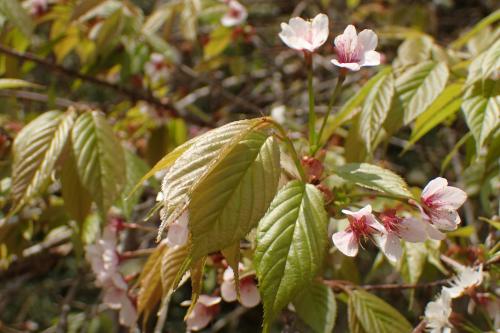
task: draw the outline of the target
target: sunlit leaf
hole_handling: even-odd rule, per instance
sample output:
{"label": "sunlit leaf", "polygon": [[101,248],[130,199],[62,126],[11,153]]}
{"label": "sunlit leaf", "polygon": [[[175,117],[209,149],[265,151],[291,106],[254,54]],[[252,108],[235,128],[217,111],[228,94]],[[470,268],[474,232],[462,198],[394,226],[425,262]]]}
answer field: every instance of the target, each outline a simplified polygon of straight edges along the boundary
{"label": "sunlit leaf", "polygon": [[464,46],[467,42],[470,39],[486,27],[491,25],[500,19],[500,9],[498,9],[492,13],[484,18],[480,21],[471,29],[466,33],[460,37],[451,44],[451,48],[458,49]]}
{"label": "sunlit leaf", "polygon": [[474,83],[479,80],[484,80],[489,79],[495,70],[499,70],[500,66],[500,40],[498,40],[482,53],[475,57],[471,63],[469,67],[469,71],[467,79],[467,85],[470,85]]}
{"label": "sunlit leaf", "polygon": [[260,221],[257,233],[257,244],[254,261],[259,281],[259,289],[263,298],[264,310],[264,327],[266,328],[285,306],[304,288],[310,284],[320,268],[326,247],[327,241],[327,217],[321,192],[312,185],[303,183],[299,181],[292,181],[282,188],[274,199],[266,216]]}
{"label": "sunlit leaf", "polygon": [[222,26],[214,30],[210,35],[210,39],[208,43],[204,47],[204,59],[210,59],[222,53],[230,43],[232,39],[232,30]]}
{"label": "sunlit leaf", "polygon": [[29,88],[41,88],[42,86],[23,80],[19,79],[7,78],[0,78],[0,90],[3,89],[8,89]]}
{"label": "sunlit leaf", "polygon": [[164,256],[170,249],[164,244],[160,243],[154,251],[148,258],[142,269],[141,274],[138,279],[140,287],[137,300],[137,309],[139,314],[144,313],[147,318],[163,296],[162,287],[162,275],[161,277],[162,261]]}
{"label": "sunlit leaf", "polygon": [[125,150],[126,176],[126,182],[122,193],[121,200],[121,208],[123,209],[123,213],[125,217],[130,218],[132,212],[134,207],[139,200],[141,195],[141,191],[137,191],[132,195],[126,197],[127,194],[131,192],[132,188],[147,171],[149,166],[141,159],[129,150]]}

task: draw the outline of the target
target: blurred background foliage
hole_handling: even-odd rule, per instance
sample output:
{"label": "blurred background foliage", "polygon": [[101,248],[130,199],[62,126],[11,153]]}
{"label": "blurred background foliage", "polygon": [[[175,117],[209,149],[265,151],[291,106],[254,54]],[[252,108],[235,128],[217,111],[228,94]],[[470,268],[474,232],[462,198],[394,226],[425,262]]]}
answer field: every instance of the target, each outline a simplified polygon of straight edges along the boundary
{"label": "blurred background foliage", "polygon": [[[410,185],[421,186],[432,176],[441,174],[460,183],[473,199],[465,204],[465,226],[455,232],[456,245],[447,247],[448,253],[468,257],[486,256],[478,240],[488,238],[494,245],[498,218],[500,132],[495,118],[483,121],[489,125],[486,135],[459,114],[460,104],[448,106],[456,96],[463,95],[463,84],[475,83],[473,75],[485,80],[492,97],[498,99],[499,13],[494,0],[374,1],[348,0],[269,1],[253,0],[242,1],[250,13],[246,24],[230,28],[220,25],[220,18],[225,12],[224,4],[215,0],[134,1],[130,0],[48,0],[47,6],[40,6],[38,1],[0,0],[0,218],[0,332],[40,331],[51,332],[119,332],[116,315],[100,306],[99,293],[83,258],[83,247],[96,239],[104,219],[115,218],[138,224],[154,205],[159,185],[156,180],[130,200],[124,198],[142,176],[167,153],[188,139],[209,129],[234,120],[272,114],[277,118],[286,109],[284,122],[297,133],[305,129],[307,100],[306,75],[302,60],[278,40],[279,24],[294,16],[312,17],[320,11],[330,16],[332,36],[340,34],[348,23],[377,31],[384,63],[393,65],[394,73],[403,73],[409,66],[427,61],[445,61],[449,69],[448,96],[411,126],[403,126],[394,119],[383,125],[388,134],[368,155],[361,138],[352,134],[359,122],[355,110],[360,104],[354,101],[375,71],[365,70],[352,74],[334,111],[346,116],[326,125],[329,139],[326,161],[336,164],[374,160],[404,176]],[[125,149],[123,159],[128,173],[110,216],[89,207],[95,198],[71,182],[67,192],[58,180],[65,172],[57,168],[49,173],[53,180],[41,196],[30,197],[13,217],[6,216],[11,208],[12,153],[14,139],[23,126],[47,110],[65,110],[71,107],[77,114],[92,109],[102,110]],[[337,276],[355,283],[394,280],[387,266],[356,265],[352,259],[336,254],[329,258],[331,270]],[[315,76],[318,114],[324,114],[336,77],[329,60],[334,52],[331,38],[316,58]],[[259,330],[262,309],[252,309],[233,317],[235,306],[223,304],[220,331],[254,332]],[[383,295],[414,322],[432,294],[431,290],[412,291],[413,309],[408,309],[396,292]],[[154,233],[129,229],[124,235],[122,252],[154,247]],[[174,296],[165,331],[182,332],[184,309],[178,304],[190,296],[186,287]],[[431,282],[446,270],[439,262],[438,250],[428,248],[418,278]],[[123,272],[133,278],[141,270],[145,257],[125,261]],[[473,71],[469,68],[480,55],[494,62],[488,69]],[[206,290],[214,288],[217,274],[214,268],[205,275]],[[300,330],[300,323],[291,315],[283,319],[284,327]],[[339,316],[336,328],[341,333],[347,326],[347,319]],[[401,272],[411,275],[411,262],[403,262]],[[437,119],[433,116],[445,106],[449,112]],[[325,182],[334,189],[338,180],[333,177]],[[154,323],[145,323],[146,331],[151,331]],[[368,263],[375,259],[366,257],[360,261]],[[155,216],[150,223],[160,223]],[[337,199],[343,201],[341,189]]]}

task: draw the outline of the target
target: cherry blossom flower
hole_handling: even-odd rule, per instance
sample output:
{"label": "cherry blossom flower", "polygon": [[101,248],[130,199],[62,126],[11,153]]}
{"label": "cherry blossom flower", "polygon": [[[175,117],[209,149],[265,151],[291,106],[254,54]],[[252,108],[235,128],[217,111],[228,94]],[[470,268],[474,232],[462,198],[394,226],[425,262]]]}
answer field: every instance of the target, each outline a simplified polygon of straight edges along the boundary
{"label": "cherry blossom flower", "polygon": [[475,267],[468,267],[462,266],[460,270],[457,275],[453,277],[450,283],[450,287],[443,287],[443,291],[445,291],[449,294],[451,298],[456,298],[461,296],[469,289],[477,286],[482,283],[483,277],[482,265]]}
{"label": "cherry blossom flower", "polygon": [[428,183],[423,190],[421,197],[422,206],[418,205],[419,209],[421,209],[423,216],[439,229],[444,230],[455,230],[461,222],[457,209],[466,201],[467,195],[464,191],[456,187],[448,186],[448,181],[444,178],[438,177]]}
{"label": "cherry blossom flower", "polygon": [[362,66],[376,66],[380,64],[380,54],[374,50],[378,43],[378,36],[371,30],[364,30],[357,34],[355,27],[352,25],[348,25],[343,34],[336,37],[334,41],[336,51],[338,58],[330,61],[335,65],[354,71],[358,71]]}
{"label": "cherry blossom flower", "polygon": [[167,235],[166,242],[169,247],[181,246],[187,243],[189,235],[188,223],[189,221],[189,214],[187,210],[182,213],[180,217],[169,226]]}
{"label": "cherry blossom flower", "polygon": [[117,231],[117,227],[113,224],[109,224],[104,230],[102,238],[97,240],[96,244],[86,246],[86,252],[85,257],[90,264],[93,271],[96,276],[96,285],[104,290],[103,302],[110,308],[120,310],[119,316],[121,325],[130,327],[134,325],[137,319],[137,312],[132,302],[128,296],[128,285],[119,271],[119,256],[116,250],[117,241],[116,237]]}
{"label": "cherry blossom flower", "polygon": [[162,54],[158,53],[152,53],[148,62],[144,66],[144,70],[150,79],[153,84],[157,84],[163,81],[168,77],[169,73],[168,65],[167,64],[166,59]]}
{"label": "cherry blossom flower", "polygon": [[377,236],[376,239],[378,245],[386,255],[389,260],[394,261],[399,260],[402,254],[402,248],[400,242],[400,238],[410,242],[424,242],[427,238],[427,231],[426,233],[424,222],[414,218],[403,218],[396,216],[395,211],[388,211],[379,215],[380,220],[386,231]]}
{"label": "cherry blossom flower", "polygon": [[296,17],[289,20],[289,23],[281,23],[281,31],[279,35],[282,41],[289,47],[293,49],[313,52],[327,41],[329,30],[329,26],[328,17],[324,14],[318,14],[310,21],[306,21],[300,17]]}
{"label": "cherry blossom flower", "polygon": [[[240,301],[242,305],[248,308],[254,307],[260,303],[261,299],[257,286],[252,276],[246,276],[240,279],[239,283],[240,293]],[[223,300],[227,302],[232,302],[237,300],[236,286],[234,272],[229,266],[223,273],[223,281],[221,285],[221,295]],[[243,266],[240,264],[240,272],[243,270]]]}
{"label": "cherry blossom flower", "polygon": [[242,4],[235,0],[224,0],[228,7],[227,11],[221,20],[222,25],[227,27],[231,27],[239,25],[245,22],[248,16],[248,13],[246,9]]}
{"label": "cherry blossom flower", "polygon": [[449,323],[449,318],[452,312],[451,303],[451,297],[446,291],[442,291],[440,295],[433,301],[428,303],[425,310],[425,314],[426,328],[432,333],[450,333],[452,326],[450,322]]}
{"label": "cherry blossom flower", "polygon": [[46,12],[48,9],[49,3],[48,5],[48,0],[31,0],[29,3],[30,12],[32,15],[39,16]]}
{"label": "cherry blossom flower", "polygon": [[[206,295],[200,295],[197,302],[192,311],[186,319],[186,323],[188,331],[198,331],[206,327],[217,313],[219,312],[219,304],[222,298]],[[190,302],[184,303],[183,301],[183,305],[188,305]]]}
{"label": "cherry blossom flower", "polygon": [[348,216],[349,226],[343,231],[332,234],[332,240],[335,246],[343,253],[347,256],[353,257],[357,255],[361,238],[370,237],[371,235],[385,232],[384,227],[376,221],[375,217],[372,213],[372,209],[371,205],[368,205],[356,212],[345,210],[341,211]]}

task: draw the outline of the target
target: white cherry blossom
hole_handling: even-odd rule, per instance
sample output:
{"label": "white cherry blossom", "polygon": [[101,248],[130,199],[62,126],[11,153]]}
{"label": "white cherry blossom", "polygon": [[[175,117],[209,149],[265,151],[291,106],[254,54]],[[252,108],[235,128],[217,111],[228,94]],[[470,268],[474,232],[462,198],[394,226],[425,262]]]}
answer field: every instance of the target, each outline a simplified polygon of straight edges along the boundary
{"label": "white cherry blossom", "polygon": [[222,17],[221,22],[223,26],[230,27],[239,25],[245,22],[248,16],[248,13],[246,9],[242,4],[235,0],[224,0],[228,7],[226,12],[224,16]]}
{"label": "white cherry blossom", "polygon": [[354,71],[358,71],[362,66],[376,66],[380,64],[380,54],[374,50],[376,49],[378,42],[378,36],[371,30],[364,30],[357,34],[355,27],[352,25],[348,25],[343,34],[336,37],[334,41],[336,53],[338,58],[330,61],[335,65]]}
{"label": "white cherry blossom", "polygon": [[445,291],[449,294],[451,298],[456,298],[461,296],[469,289],[477,286],[481,284],[483,280],[483,276],[482,265],[475,267],[463,267],[459,270],[457,275],[453,277],[448,287],[443,287],[443,291]]}
{"label": "white cherry blossom", "polygon": [[452,312],[451,303],[451,297],[446,291],[442,291],[440,295],[433,301],[428,303],[425,310],[425,315],[426,327],[430,333],[450,333],[452,326],[450,322],[449,323],[449,318]]}
{"label": "white cherry blossom", "polygon": [[327,41],[329,30],[329,26],[328,17],[324,14],[318,14],[311,21],[307,21],[299,17],[296,17],[289,20],[289,23],[281,23],[281,31],[279,36],[284,43],[292,49],[313,52]]}

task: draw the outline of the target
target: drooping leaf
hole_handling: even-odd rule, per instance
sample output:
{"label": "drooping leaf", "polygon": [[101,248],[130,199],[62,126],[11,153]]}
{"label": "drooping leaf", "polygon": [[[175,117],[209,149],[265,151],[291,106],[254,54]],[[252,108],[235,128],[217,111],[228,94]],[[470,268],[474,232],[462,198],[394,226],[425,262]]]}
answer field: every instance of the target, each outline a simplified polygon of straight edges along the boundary
{"label": "drooping leaf", "polygon": [[[264,117],[259,119],[245,120],[231,123],[213,130],[203,136],[202,140],[198,139],[178,158],[168,170],[163,180],[162,187],[162,191],[164,195],[164,207],[162,211],[162,222],[159,232],[159,237],[166,226],[179,217],[184,210],[188,208],[192,196],[205,179],[218,165],[250,132],[257,131],[260,127],[264,128],[270,126]],[[190,216],[190,229],[193,224]],[[222,247],[223,248],[235,242],[231,242]],[[210,198],[211,201],[218,198]]]}
{"label": "drooping leaf", "polygon": [[334,294],[331,289],[324,285],[317,282],[316,281],[299,293],[293,302],[293,304],[298,315],[302,320],[312,328],[315,333],[331,333],[334,327],[337,313],[337,307]]}
{"label": "drooping leaf", "polygon": [[29,16],[25,9],[22,6],[20,1],[16,0],[2,0],[0,3],[0,13],[8,19],[10,23],[17,27],[26,37],[30,37],[32,33],[34,28],[33,21]]}
{"label": "drooping leaf", "polygon": [[281,172],[279,147],[274,137],[268,137],[268,132],[255,131],[249,133],[223,158],[219,162],[199,185],[193,189],[189,206],[190,217],[189,224],[193,242],[192,255],[195,260],[210,253],[227,247],[237,242],[249,232],[265,214],[273,198],[276,193]]}
{"label": "drooping leaf", "polygon": [[130,218],[132,212],[134,207],[139,200],[141,195],[141,191],[138,191],[128,197],[125,196],[131,192],[132,188],[147,171],[148,167],[146,163],[141,159],[129,150],[125,150],[126,176],[126,181],[121,198],[121,206],[123,213],[125,217]]}
{"label": "drooping leaf", "polygon": [[368,153],[372,153],[374,146],[374,142],[380,131],[390,109],[392,100],[394,93],[394,80],[390,66],[376,75],[379,77],[367,96],[360,115],[360,136],[363,140]]}
{"label": "drooping leaf", "polygon": [[162,277],[161,273],[162,267],[162,261],[164,256],[169,250],[166,244],[160,243],[154,251],[148,258],[144,265],[138,280],[140,289],[139,289],[137,301],[137,309],[139,314],[144,313],[147,318],[163,296],[162,287]]}
{"label": "drooping leaf", "polygon": [[70,108],[67,112],[63,113],[59,111],[49,111],[40,116],[30,123],[19,133],[14,142],[13,149],[14,158],[13,162],[12,183],[12,188],[11,192],[14,200],[14,211],[24,204],[35,195],[44,190],[44,187],[47,186],[56,163],[66,143],[70,130],[74,123],[76,116],[76,112]]}
{"label": "drooping leaf", "polygon": [[240,241],[239,241],[234,244],[222,250],[221,251],[225,258],[229,266],[232,270],[234,274],[235,288],[238,296],[238,298],[240,294],[239,283],[239,273],[240,251]]}
{"label": "drooping leaf", "polygon": [[464,113],[466,122],[474,137],[475,138],[478,150],[484,145],[485,141],[495,128],[499,127],[500,121],[500,81],[487,80],[478,82],[469,88],[464,97],[464,100],[462,104],[462,109]]}
{"label": "drooping leaf", "polygon": [[355,290],[350,294],[349,301],[360,324],[366,332],[389,333],[409,333],[413,329],[410,323],[394,308],[383,300],[374,295],[362,290]]}
{"label": "drooping leaf", "polygon": [[447,86],[443,91],[425,111],[417,118],[410,138],[404,149],[405,151],[432,129],[459,110],[462,102],[461,98],[459,97],[462,93],[463,83],[454,83]]}
{"label": "drooping leaf", "polygon": [[188,318],[194,309],[200,295],[202,291],[203,283],[203,275],[206,259],[207,257],[200,258],[190,269],[191,285],[192,292],[191,295],[191,303],[189,307],[185,316],[185,320]]}
{"label": "drooping leaf", "polygon": [[431,49],[433,42],[429,36],[425,35],[421,35],[419,36],[415,36],[407,39],[399,46],[398,51],[397,63],[402,66],[407,66],[417,64],[425,61],[429,59],[431,53]]}
{"label": "drooping leaf", "polygon": [[356,314],[356,312],[354,308],[354,303],[349,300],[347,306],[348,304],[348,320],[349,332],[352,333],[368,333],[364,329]]}
{"label": "drooping leaf", "polygon": [[442,62],[434,62],[430,61],[415,65],[398,77],[396,81],[396,88],[405,110],[404,117],[404,124],[408,124],[428,108],[434,100],[443,90],[448,79],[449,72],[446,64]]}
{"label": "drooping leaf", "polygon": [[475,57],[472,62],[469,66],[469,71],[467,79],[467,85],[473,85],[476,81],[489,79],[493,72],[500,68],[500,40],[498,40],[482,53]]}
{"label": "drooping leaf", "polygon": [[24,80],[11,78],[0,78],[0,90],[3,89],[8,89],[29,88],[40,88],[43,87],[39,85],[34,83],[29,82]]}
{"label": "drooping leaf", "polygon": [[76,165],[81,182],[91,195],[101,212],[106,212],[119,196],[125,183],[126,171],[124,153],[121,145],[103,115],[97,111],[93,111],[82,114],[77,120],[72,130],[73,153],[76,159]]}
{"label": "drooping leaf", "polygon": [[322,260],[327,242],[327,215],[324,209],[323,197],[320,191],[312,185],[295,180],[290,182],[282,188],[273,201],[269,210],[264,218],[260,221],[257,233],[257,243],[254,260],[264,307],[264,328],[268,327],[270,323],[279,313],[302,289],[310,284],[321,266]]}
{"label": "drooping leaf", "polygon": [[[70,145],[63,163],[61,174],[61,185],[62,195],[64,202],[64,206],[70,217],[80,223],[83,223],[90,212],[92,200],[89,193],[83,186],[80,180],[76,164],[76,160],[72,149],[72,145]],[[71,139],[68,140],[71,144]]]}
{"label": "drooping leaf", "polygon": [[105,1],[106,0],[83,0],[78,2],[76,6],[74,8],[72,13],[71,20],[75,20],[77,19]]}
{"label": "drooping leaf", "polygon": [[406,183],[400,176],[389,170],[378,166],[366,163],[351,163],[338,167],[334,170],[337,175],[346,180],[363,187],[389,194],[407,198],[413,198],[412,192],[411,194]]}
{"label": "drooping leaf", "polygon": [[189,246],[178,247],[170,248],[165,252],[162,258],[161,265],[161,281],[162,285],[163,295],[167,295],[171,293],[177,286],[178,282],[183,278],[184,274],[188,271],[189,267],[189,263],[186,259],[189,254]]}

